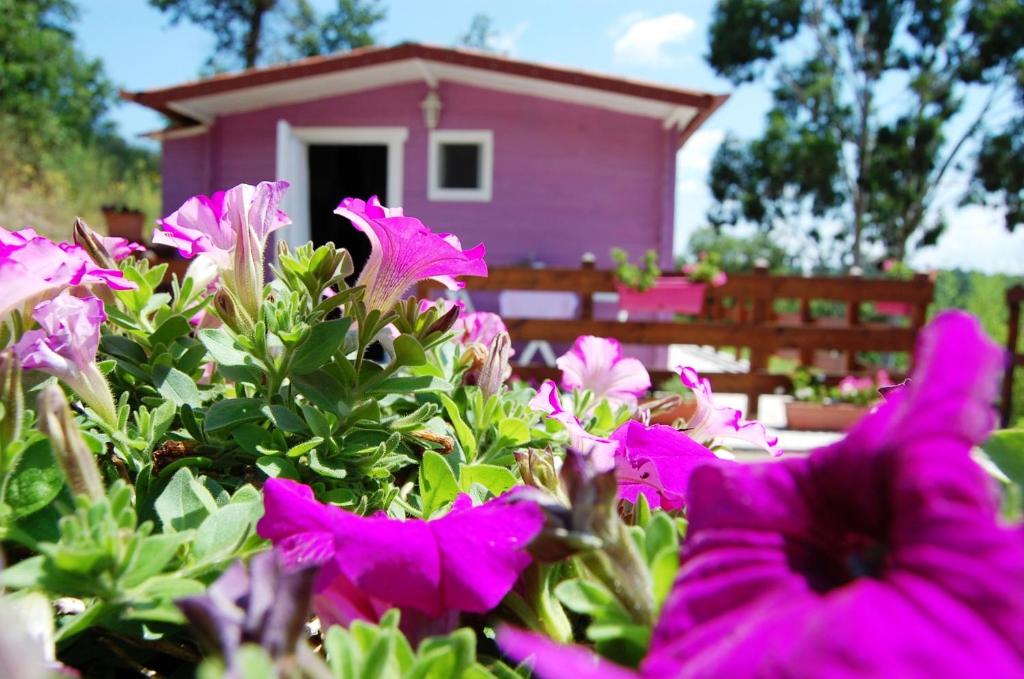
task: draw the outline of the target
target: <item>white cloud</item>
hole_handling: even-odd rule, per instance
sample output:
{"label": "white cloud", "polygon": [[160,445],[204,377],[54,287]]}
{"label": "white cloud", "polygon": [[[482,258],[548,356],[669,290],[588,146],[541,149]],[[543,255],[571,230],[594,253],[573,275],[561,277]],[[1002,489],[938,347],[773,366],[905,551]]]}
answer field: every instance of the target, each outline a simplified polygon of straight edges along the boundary
{"label": "white cloud", "polygon": [[973,269],[985,272],[1001,272],[1020,275],[1024,273],[1024,231],[1019,229],[1014,233],[1008,232],[1003,225],[1002,210],[978,206],[966,206],[948,214],[949,226],[935,247],[923,249],[912,258],[911,263],[918,268],[956,268]]}
{"label": "white cloud", "polygon": [[696,22],[691,18],[679,12],[673,12],[659,17],[645,18],[641,15],[633,14],[623,18],[613,29],[618,36],[614,44],[614,57],[616,61],[647,66],[670,66],[674,60],[672,48],[677,46],[696,29]]}
{"label": "white cloud", "polygon": [[677,156],[677,169],[681,171],[707,172],[710,168],[712,158],[725,137],[725,131],[721,129],[704,129],[698,131],[691,136]]}
{"label": "white cloud", "polygon": [[511,31],[505,32],[499,31],[489,36],[488,41],[489,48],[502,55],[511,56],[515,54],[520,39],[526,31],[529,23],[523,22],[516,25]]}

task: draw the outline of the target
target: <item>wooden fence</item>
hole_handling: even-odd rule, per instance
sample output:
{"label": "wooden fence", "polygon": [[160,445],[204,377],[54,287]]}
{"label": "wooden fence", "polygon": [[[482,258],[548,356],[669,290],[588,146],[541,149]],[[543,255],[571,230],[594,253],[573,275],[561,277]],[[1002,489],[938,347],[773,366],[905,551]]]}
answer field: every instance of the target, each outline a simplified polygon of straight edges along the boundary
{"label": "wooden fence", "polygon": [[1010,356],[1006,369],[1003,384],[1002,407],[1002,419],[1004,426],[1009,426],[1013,408],[1013,396],[1016,368],[1024,366],[1024,353],[1018,350],[1021,314],[1021,307],[1024,302],[1024,286],[1017,285],[1007,290],[1006,296],[1009,313],[1007,342],[1006,346]]}
{"label": "wooden fence", "polygon": [[[769,357],[785,350],[795,350],[801,361],[809,365],[818,349],[844,352],[844,371],[827,376],[832,383],[846,374],[861,372],[856,352],[912,352],[917,333],[924,324],[934,290],[933,282],[924,274],[908,281],[839,277],[775,276],[760,268],[749,274],[732,274],[726,284],[710,291],[701,315],[685,321],[631,320],[627,322],[594,319],[594,294],[616,291],[613,272],[597,270],[586,262],[579,268],[492,268],[487,278],[467,278],[469,292],[514,290],[575,292],[579,295],[578,318],[565,320],[503,318],[514,341],[546,340],[552,342],[572,342],[579,335],[614,337],[624,343],[646,345],[695,344],[748,350],[750,372],[708,374],[716,391],[747,394],[749,400],[748,416],[756,418],[759,396],[792,386],[787,375],[768,373]],[[862,304],[882,301],[906,304],[910,314],[902,325],[863,321]],[[814,317],[815,300],[830,300],[841,305],[845,316],[840,320]],[[557,377],[557,370],[543,366],[516,367],[517,374],[529,378]],[[789,300],[796,313],[781,316],[776,309],[778,300]],[[650,371],[655,384],[674,375],[664,370]],[[419,295],[424,297],[433,284],[420,285]]]}

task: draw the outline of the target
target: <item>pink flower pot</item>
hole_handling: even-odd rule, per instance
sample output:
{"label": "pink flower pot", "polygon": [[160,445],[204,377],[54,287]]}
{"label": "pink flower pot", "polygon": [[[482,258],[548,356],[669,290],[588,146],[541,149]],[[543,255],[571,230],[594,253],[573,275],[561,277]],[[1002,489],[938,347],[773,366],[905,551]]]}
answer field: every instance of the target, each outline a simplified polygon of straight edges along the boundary
{"label": "pink flower pot", "polygon": [[909,303],[890,301],[876,301],[874,305],[876,312],[883,315],[900,316],[910,316],[912,312],[912,307]]}
{"label": "pink flower pot", "polygon": [[630,312],[651,311],[666,311],[687,314],[699,314],[703,309],[707,283],[694,283],[682,278],[664,278],[658,278],[653,287],[643,292],[638,291],[618,284],[619,308]]}

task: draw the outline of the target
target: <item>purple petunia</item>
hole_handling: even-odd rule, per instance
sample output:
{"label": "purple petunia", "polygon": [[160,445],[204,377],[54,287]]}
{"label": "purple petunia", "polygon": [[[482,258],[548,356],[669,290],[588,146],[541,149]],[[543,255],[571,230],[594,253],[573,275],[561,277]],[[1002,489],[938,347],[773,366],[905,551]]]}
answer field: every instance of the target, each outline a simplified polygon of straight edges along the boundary
{"label": "purple petunia", "polygon": [[586,389],[592,391],[596,400],[606,400],[615,407],[622,404],[635,408],[638,396],[643,394],[652,386],[648,371],[638,359],[623,357],[621,345],[616,339],[586,335],[578,337],[570,350],[556,360],[556,364],[562,372],[561,386],[565,389]]}
{"label": "purple petunia", "polygon": [[769,434],[761,422],[744,420],[740,411],[733,408],[716,406],[709,379],[701,378],[696,370],[690,367],[678,368],[682,384],[692,391],[696,399],[697,407],[693,416],[687,423],[686,433],[697,442],[708,444],[723,439],[733,439],[746,441],[776,456],[781,454],[778,444],[778,438]]}
{"label": "purple petunia", "polygon": [[454,234],[434,233],[418,219],[404,216],[401,209],[382,206],[376,196],[367,201],[345,197],[334,212],[350,220],[356,229],[366,234],[371,244],[370,256],[357,282],[366,288],[365,300],[368,307],[384,312],[392,308],[404,292],[421,280],[435,280],[454,290],[464,287],[464,283],[456,280],[456,276],[487,276],[487,267],[484,261],[485,248],[482,244],[465,251]]}
{"label": "purple petunia", "polygon": [[[699,466],[692,474],[687,498],[689,530],[675,589],[667,601],[639,674],[645,677],[762,677],[811,676],[836,679],[870,676],[909,677],[1024,677],[1024,542],[1019,529],[999,524],[997,498],[988,476],[970,459],[970,448],[984,440],[996,421],[992,404],[1005,354],[984,336],[976,319],[956,311],[941,314],[919,337],[913,380],[861,421],[842,441],[804,457],[770,463]],[[539,677],[638,676],[587,655],[579,647],[567,647],[513,630],[499,634],[499,642],[514,659],[535,655]]]}
{"label": "purple petunia", "polygon": [[433,621],[446,628],[456,623],[458,611],[482,613],[493,609],[512,588],[520,572],[532,562],[525,546],[540,532],[545,518],[536,504],[504,496],[472,508],[468,496],[459,497],[448,514],[434,520],[396,520],[383,517],[362,517],[317,501],[309,487],[289,480],[269,479],[264,487],[265,514],[258,524],[259,535],[272,541],[286,565],[315,564],[322,566],[314,588],[314,606],[324,623],[346,625],[356,618],[375,621],[390,607],[402,608],[403,627],[407,632],[440,631]]}

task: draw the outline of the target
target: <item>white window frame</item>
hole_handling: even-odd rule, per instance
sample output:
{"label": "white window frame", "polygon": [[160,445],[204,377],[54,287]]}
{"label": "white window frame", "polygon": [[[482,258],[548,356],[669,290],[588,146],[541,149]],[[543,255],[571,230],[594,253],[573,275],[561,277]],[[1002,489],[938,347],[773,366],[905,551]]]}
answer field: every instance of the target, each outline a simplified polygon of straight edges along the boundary
{"label": "white window frame", "polygon": [[[428,163],[427,194],[428,200],[438,202],[488,202],[492,201],[493,185],[493,154],[494,136],[492,130],[430,130],[428,142]],[[476,188],[447,188],[440,186],[441,175],[440,168],[441,159],[440,146],[445,143],[464,144],[480,144],[480,186]]]}
{"label": "white window frame", "polygon": [[404,150],[409,131],[407,127],[293,127],[285,120],[279,120],[277,130],[276,167],[277,178],[291,181],[291,186],[284,196],[280,207],[291,217],[292,224],[279,232],[279,236],[284,238],[293,248],[308,242],[311,238],[309,207],[308,148],[312,144],[341,145],[387,145],[387,196],[389,206],[403,206]]}

